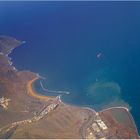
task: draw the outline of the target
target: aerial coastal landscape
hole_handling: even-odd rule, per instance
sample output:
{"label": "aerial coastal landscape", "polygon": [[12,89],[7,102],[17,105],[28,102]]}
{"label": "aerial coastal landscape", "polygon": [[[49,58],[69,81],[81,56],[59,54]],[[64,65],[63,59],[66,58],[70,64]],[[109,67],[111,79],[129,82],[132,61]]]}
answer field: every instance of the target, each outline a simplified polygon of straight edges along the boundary
{"label": "aerial coastal landscape", "polygon": [[140,88],[139,82],[140,58],[139,36],[140,32],[139,26],[140,20],[140,2],[49,2],[0,2],[0,16],[2,21],[0,28],[1,32],[0,39],[0,138],[3,139],[91,139],[138,139],[140,130],[139,121],[139,100],[140,98],[139,94]]}

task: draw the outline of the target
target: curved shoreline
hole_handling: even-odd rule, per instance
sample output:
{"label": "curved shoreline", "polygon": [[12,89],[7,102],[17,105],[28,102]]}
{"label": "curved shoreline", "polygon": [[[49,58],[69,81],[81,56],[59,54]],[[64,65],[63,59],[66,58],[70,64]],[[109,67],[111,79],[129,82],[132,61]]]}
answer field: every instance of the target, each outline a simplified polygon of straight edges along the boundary
{"label": "curved shoreline", "polygon": [[47,100],[53,97],[44,96],[37,93],[33,88],[33,83],[40,78],[38,76],[34,78],[27,83],[27,91],[28,95],[30,95],[32,97],[43,100]]}
{"label": "curved shoreline", "polygon": [[[27,89],[27,94],[31,97],[42,100],[47,101],[50,99],[54,99],[54,97],[43,95],[38,93],[33,87],[34,82],[40,78],[42,78],[38,75],[40,74],[35,73],[36,75],[33,79],[29,80],[26,87]],[[15,48],[13,48],[8,52],[9,53],[4,56],[8,58],[8,62],[9,64],[13,69],[14,70],[17,72],[19,71],[13,66],[12,60],[9,56],[10,52],[11,54],[12,52]],[[132,122],[133,122],[133,126],[134,125],[137,132],[138,135],[138,133],[137,128],[133,118],[132,116],[129,116]],[[95,113],[96,113],[96,111],[90,108],[85,107],[81,107],[81,108],[90,110]],[[127,114],[129,112],[128,108],[125,108],[126,111],[128,111]],[[122,107],[115,107],[118,108],[124,108]],[[61,101],[60,99],[61,103],[64,103]],[[104,111],[103,109],[101,112]],[[23,42],[20,44],[21,45]]]}
{"label": "curved shoreline", "polygon": [[[38,75],[37,77],[36,77],[29,81],[27,85],[28,93],[29,95],[38,99],[45,100],[51,99],[53,97],[48,96],[44,95],[46,96],[40,95],[32,88],[34,87],[32,87],[34,82],[40,78]],[[104,109],[98,112],[101,112],[113,109],[124,109],[127,113],[136,131],[136,134],[139,136],[138,130],[134,120],[128,108],[119,106],[117,107],[112,107],[105,109]],[[97,112],[91,108],[87,107],[81,107],[81,108],[89,110],[96,114]],[[60,98],[60,95],[59,97],[59,101],[60,99],[61,103],[63,103]]]}
{"label": "curved shoreline", "polygon": [[[47,100],[55,98],[57,98],[58,96],[59,100],[60,103],[69,105],[71,104],[64,103],[61,99],[61,95],[56,96],[54,97],[40,94],[36,91],[34,90],[33,86],[34,82],[38,80],[40,77],[37,73],[37,76],[31,80],[27,83],[27,91],[28,95],[30,95],[32,97],[37,98],[35,99]],[[71,105],[72,106],[80,107],[80,108],[89,110],[93,112],[93,113],[97,113],[95,110],[89,107],[85,107],[81,106]]]}

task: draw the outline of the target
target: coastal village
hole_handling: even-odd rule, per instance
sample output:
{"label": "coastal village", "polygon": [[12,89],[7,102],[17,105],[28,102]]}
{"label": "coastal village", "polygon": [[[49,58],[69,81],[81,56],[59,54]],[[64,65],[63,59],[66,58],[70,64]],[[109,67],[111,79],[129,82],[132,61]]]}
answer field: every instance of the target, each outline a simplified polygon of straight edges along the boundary
{"label": "coastal village", "polygon": [[108,127],[106,125],[101,119],[98,113],[96,113],[95,119],[93,123],[92,123],[90,127],[87,128],[86,137],[86,139],[97,139],[95,138],[105,139],[106,137],[105,138],[105,133],[107,133],[108,129]]}
{"label": "coastal village", "polygon": [[[93,121],[87,128],[86,131],[86,139],[114,139],[121,138],[122,136],[127,139],[127,138],[131,137],[132,138],[138,138],[138,133],[136,129],[136,127],[134,130],[135,125],[133,124],[133,120],[131,118],[130,114],[127,109],[115,107],[113,107],[111,108],[106,110],[95,114]],[[130,125],[127,129],[114,118],[113,117],[110,113],[112,110],[116,110],[117,109],[124,111],[127,115],[128,113],[129,120],[127,121],[130,121]]]}
{"label": "coastal village", "polygon": [[0,105],[3,109],[7,110],[8,109],[9,101],[12,100],[4,97],[1,97],[0,100]]}

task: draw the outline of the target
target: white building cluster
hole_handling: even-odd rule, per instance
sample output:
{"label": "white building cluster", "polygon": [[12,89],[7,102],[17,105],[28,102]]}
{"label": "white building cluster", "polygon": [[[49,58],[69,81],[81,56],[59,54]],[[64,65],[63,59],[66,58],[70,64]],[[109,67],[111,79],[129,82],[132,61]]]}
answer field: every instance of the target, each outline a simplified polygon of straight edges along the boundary
{"label": "white building cluster", "polygon": [[9,100],[10,102],[11,99],[6,98],[2,97],[1,99],[0,97],[0,106],[4,107],[2,108],[6,110],[8,109]]}
{"label": "white building cluster", "polygon": [[95,119],[91,126],[88,128],[87,129],[87,137],[85,138],[90,139],[105,139],[104,134],[107,132],[108,128],[104,122],[103,122],[98,113],[96,113]]}
{"label": "white building cluster", "polygon": [[39,120],[49,113],[50,111],[54,110],[57,106],[57,104],[53,103],[51,104],[44,109],[39,115],[34,117],[33,120]]}

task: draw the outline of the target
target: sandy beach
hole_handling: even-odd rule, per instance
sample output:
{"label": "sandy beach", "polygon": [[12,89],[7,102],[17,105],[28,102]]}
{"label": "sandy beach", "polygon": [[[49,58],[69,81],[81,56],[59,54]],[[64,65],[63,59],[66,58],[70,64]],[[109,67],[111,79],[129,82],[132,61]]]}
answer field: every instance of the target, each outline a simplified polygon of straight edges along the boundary
{"label": "sandy beach", "polygon": [[47,100],[51,98],[53,97],[44,96],[37,93],[33,88],[34,87],[32,87],[34,82],[40,78],[36,77],[35,78],[29,81],[27,85],[28,94],[33,97],[39,99],[43,100]]}

